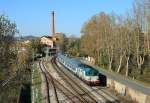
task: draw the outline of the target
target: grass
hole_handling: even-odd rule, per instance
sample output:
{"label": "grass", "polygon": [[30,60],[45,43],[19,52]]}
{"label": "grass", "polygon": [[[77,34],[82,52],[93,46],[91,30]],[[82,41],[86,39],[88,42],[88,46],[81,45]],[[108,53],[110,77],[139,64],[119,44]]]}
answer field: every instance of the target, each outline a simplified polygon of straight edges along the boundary
{"label": "grass", "polygon": [[42,83],[40,74],[39,69],[37,64],[35,64],[33,65],[32,76],[32,88],[31,92],[32,90],[31,94],[32,98],[32,103],[41,103],[42,101],[42,97],[43,99],[41,89],[41,83]]}
{"label": "grass", "polygon": [[12,103],[17,103],[17,100],[19,96],[20,92],[20,86],[16,84],[11,83],[10,85],[4,87],[0,87],[0,103],[9,103],[14,102]]}

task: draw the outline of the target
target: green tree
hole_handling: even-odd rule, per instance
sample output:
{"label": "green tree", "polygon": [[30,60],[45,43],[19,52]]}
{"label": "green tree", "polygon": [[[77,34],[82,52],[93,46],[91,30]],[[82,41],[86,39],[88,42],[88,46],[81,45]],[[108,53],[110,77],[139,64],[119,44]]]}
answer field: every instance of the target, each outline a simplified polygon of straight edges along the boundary
{"label": "green tree", "polygon": [[12,75],[11,71],[13,71],[13,67],[12,69],[11,65],[16,64],[16,58],[17,52],[16,50],[15,39],[14,37],[17,32],[16,25],[15,23],[10,22],[10,21],[6,16],[2,15],[0,15],[0,62],[1,60],[0,65],[0,80],[4,80],[8,77]]}
{"label": "green tree", "polygon": [[[29,78],[31,77],[30,72],[31,67],[30,66],[30,58],[29,51],[26,47],[21,45],[21,43],[16,40],[15,37],[15,36],[18,32],[18,30],[16,28],[16,24],[11,22],[6,16],[2,15],[0,17],[0,92],[0,103],[16,103],[20,92],[20,88],[25,84],[29,84],[31,79]],[[25,48],[24,50],[22,49]]]}
{"label": "green tree", "polygon": [[73,35],[69,37],[68,36],[67,45],[67,51],[66,52],[74,56],[79,56],[80,52],[80,39],[75,37]]}

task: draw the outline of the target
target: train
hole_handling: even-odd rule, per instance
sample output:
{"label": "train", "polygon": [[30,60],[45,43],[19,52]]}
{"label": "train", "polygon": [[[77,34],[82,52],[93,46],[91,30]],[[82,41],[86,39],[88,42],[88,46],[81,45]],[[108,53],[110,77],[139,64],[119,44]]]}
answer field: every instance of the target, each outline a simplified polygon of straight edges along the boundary
{"label": "train", "polygon": [[80,79],[82,80],[87,84],[91,86],[96,86],[100,85],[100,76],[99,71],[88,65],[84,64],[78,59],[69,57],[62,54],[58,54],[56,58],[56,61],[60,63],[61,64],[75,75]]}

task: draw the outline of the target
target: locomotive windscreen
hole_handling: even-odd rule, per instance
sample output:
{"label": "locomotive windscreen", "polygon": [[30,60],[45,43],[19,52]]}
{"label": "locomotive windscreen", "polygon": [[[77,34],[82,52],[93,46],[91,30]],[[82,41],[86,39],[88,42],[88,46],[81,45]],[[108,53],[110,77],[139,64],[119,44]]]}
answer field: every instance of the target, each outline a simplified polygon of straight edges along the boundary
{"label": "locomotive windscreen", "polygon": [[85,70],[85,75],[90,76],[95,76],[99,74],[99,72],[97,70],[90,66],[84,64],[80,64],[79,67],[83,69],[84,72]]}

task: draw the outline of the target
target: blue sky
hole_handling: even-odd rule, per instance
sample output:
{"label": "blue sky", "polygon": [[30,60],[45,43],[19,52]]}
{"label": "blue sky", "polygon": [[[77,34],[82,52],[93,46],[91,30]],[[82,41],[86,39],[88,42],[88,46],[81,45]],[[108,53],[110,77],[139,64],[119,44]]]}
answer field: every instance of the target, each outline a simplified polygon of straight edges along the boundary
{"label": "blue sky", "polygon": [[4,14],[8,16],[11,20],[11,21],[15,21],[19,30],[22,35],[33,35],[38,36],[47,35],[51,33],[51,11],[54,10],[56,14],[55,15],[55,31],[58,32],[63,32],[67,34],[73,34],[77,36],[80,36],[80,30],[83,24],[92,16],[98,13],[103,11],[107,13],[111,13],[113,11],[120,15],[124,14],[124,13],[132,7],[132,4],[133,0],[1,0],[0,3],[0,14]]}

